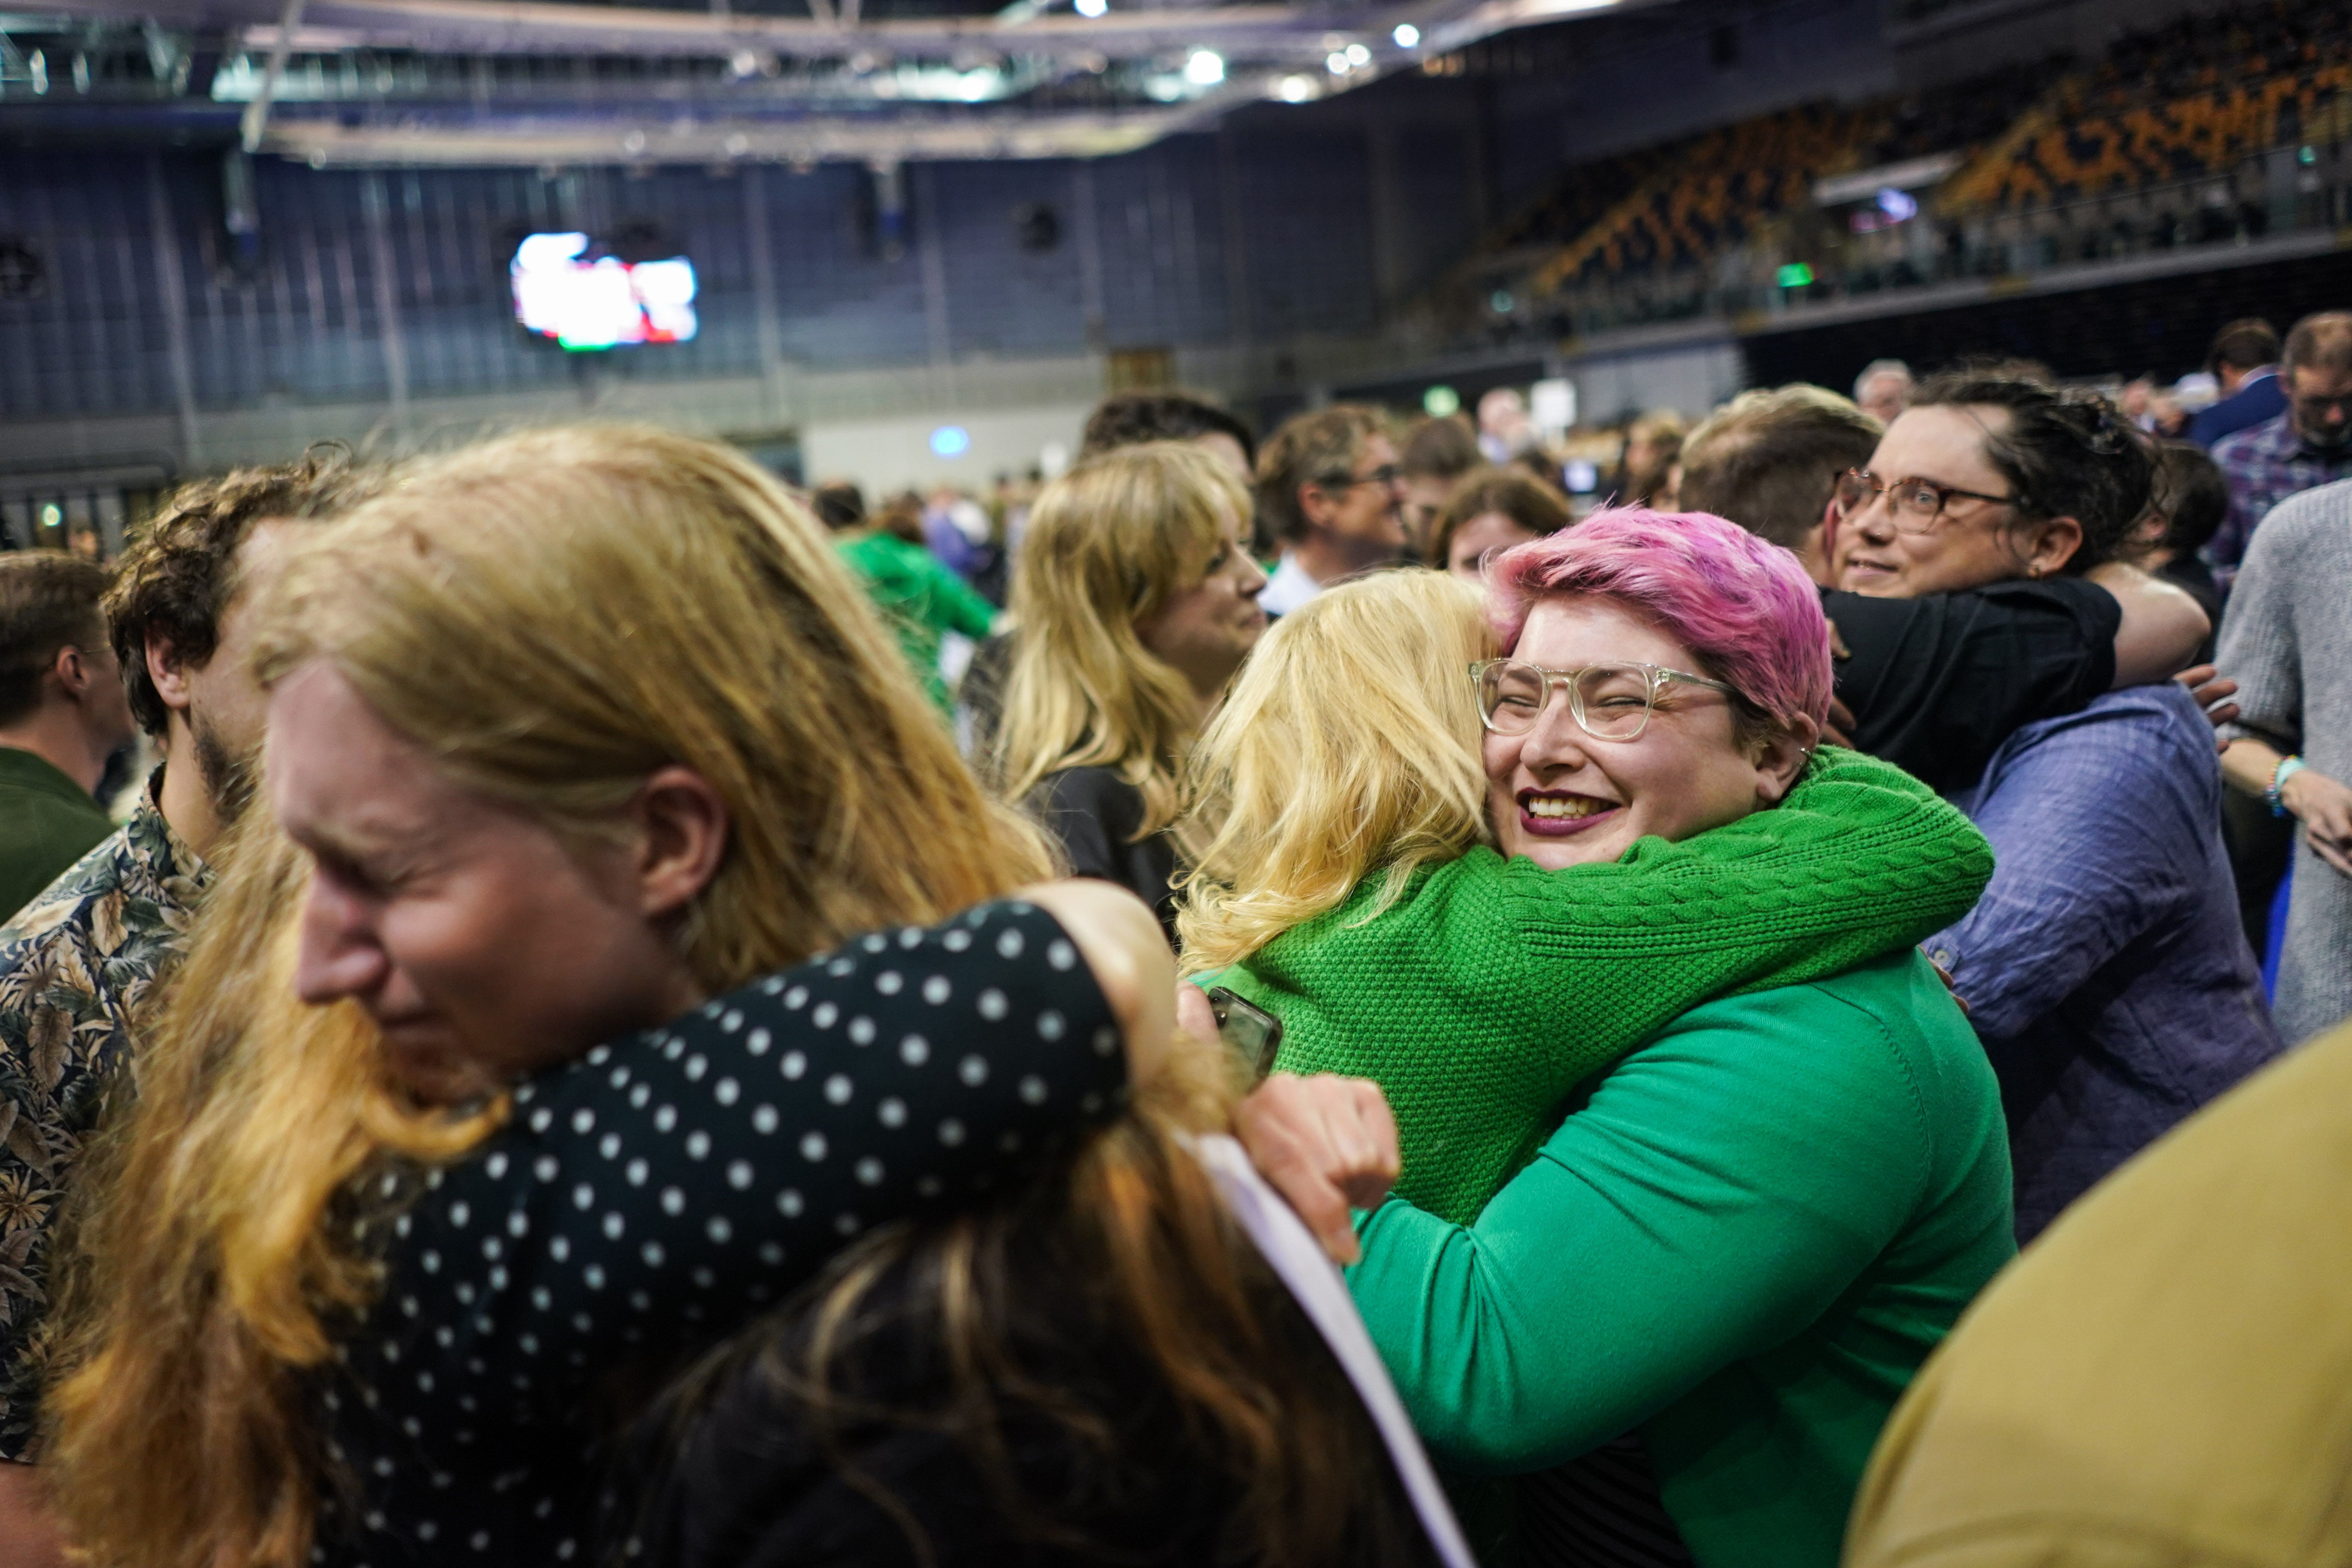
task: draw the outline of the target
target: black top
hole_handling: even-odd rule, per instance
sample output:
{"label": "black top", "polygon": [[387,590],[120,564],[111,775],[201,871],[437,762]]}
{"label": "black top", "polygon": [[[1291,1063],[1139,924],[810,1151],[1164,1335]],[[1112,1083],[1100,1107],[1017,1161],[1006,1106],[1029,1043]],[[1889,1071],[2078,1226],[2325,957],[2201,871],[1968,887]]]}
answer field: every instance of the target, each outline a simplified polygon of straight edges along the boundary
{"label": "black top", "polygon": [[1824,589],[1822,605],[1848,655],[1835,662],[1835,692],[1856,718],[1855,748],[1902,767],[1938,791],[1948,792],[1976,784],[1993,751],[2026,722],[2074,711],[2113,686],[2121,606],[2106,590],[2080,578],[2000,584],[1967,593],[1894,600]]}
{"label": "black top", "polygon": [[1175,941],[1175,895],[1170,884],[1178,865],[1173,841],[1165,831],[1137,839],[1145,815],[1142,793],[1109,767],[1087,766],[1065,769],[1046,775],[1030,794],[1025,804],[1063,847],[1074,875],[1115,882],[1132,890],[1154,909],[1173,944]]}
{"label": "black top", "polygon": [[[955,1387],[940,1341],[936,1264],[919,1246],[891,1263],[850,1320],[830,1378],[845,1410],[822,1436],[780,1369],[805,1366],[813,1318],[807,1302],[735,1350],[715,1375],[712,1394],[680,1427],[676,1411],[646,1418],[641,1469],[662,1475],[635,1531],[614,1529],[618,1561],[648,1568],[1076,1568],[1080,1564],[1179,1568],[1258,1561],[1225,1549],[1247,1479],[1212,1436],[1191,1425],[1162,1374],[1109,1313],[1097,1282],[1111,1265],[1046,1199],[1013,1217],[1001,1252],[984,1239],[975,1250],[973,1294],[986,1299],[993,1282],[1012,1282],[1021,1301],[1001,1316],[1005,1363],[989,1379],[1017,1502],[958,1439]],[[1333,1470],[1374,1478],[1369,1504],[1351,1507],[1348,1537],[1324,1563],[1257,1563],[1257,1568],[1418,1568],[1436,1560],[1370,1415],[1325,1342],[1286,1288],[1236,1228],[1242,1278],[1270,1359],[1302,1377],[1318,1405],[1342,1413],[1345,1452],[1318,1455]],[[1081,1439],[1024,1391],[1049,1390],[1068,1415],[1096,1423],[1100,1440]],[[878,1489],[904,1510],[895,1515],[875,1498]],[[930,1552],[918,1553],[909,1524]],[[1063,1538],[1043,1539],[1042,1521]]]}
{"label": "black top", "polygon": [[973,757],[985,759],[993,749],[1002,727],[1003,708],[1014,652],[1014,638],[1010,631],[992,635],[977,644],[958,689],[958,701],[970,717],[971,726],[967,743]]}
{"label": "black top", "polygon": [[[392,1220],[383,1295],[320,1395],[338,1458],[357,1487],[322,1520],[318,1561],[351,1563],[550,1563],[583,1561],[604,1469],[600,1447],[683,1362],[742,1328],[868,1227],[941,1200],[967,1199],[1054,1145],[1059,1133],[1112,1114],[1126,1088],[1119,1033],[1091,973],[1052,918],[1029,905],[998,903],[933,928],[873,935],[530,1080],[516,1092],[514,1119],[457,1166],[426,1174],[414,1203]],[[383,1178],[383,1198],[401,1197],[397,1175]]]}

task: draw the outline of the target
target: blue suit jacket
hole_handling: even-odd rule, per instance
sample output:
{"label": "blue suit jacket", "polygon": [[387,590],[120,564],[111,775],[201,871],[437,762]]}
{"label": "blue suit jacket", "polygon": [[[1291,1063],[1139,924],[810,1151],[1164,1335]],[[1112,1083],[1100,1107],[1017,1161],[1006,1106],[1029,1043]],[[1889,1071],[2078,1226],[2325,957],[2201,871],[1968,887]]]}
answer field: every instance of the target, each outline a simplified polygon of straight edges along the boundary
{"label": "blue suit jacket", "polygon": [[2284,412],[2288,401],[2281,376],[2273,371],[2195,415],[2189,427],[2188,438],[2198,446],[2210,448],[2212,443],[2230,434],[2267,421]]}

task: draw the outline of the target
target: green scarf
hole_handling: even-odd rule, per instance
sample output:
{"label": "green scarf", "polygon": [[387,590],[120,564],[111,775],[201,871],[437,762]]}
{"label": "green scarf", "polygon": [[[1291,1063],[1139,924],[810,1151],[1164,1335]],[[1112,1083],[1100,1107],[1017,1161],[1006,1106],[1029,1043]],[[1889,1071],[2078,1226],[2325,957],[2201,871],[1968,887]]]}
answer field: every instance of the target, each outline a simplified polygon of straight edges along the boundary
{"label": "green scarf", "polygon": [[1538,1149],[1572,1087],[1651,1039],[1690,1007],[1722,996],[1826,979],[1948,927],[1972,908],[1993,872],[1991,847],[1962,815],[1900,769],[1856,753],[1825,747],[1781,805],[1676,843],[1643,837],[1620,860],[1551,872],[1482,847],[1420,876],[1397,903],[1375,914],[1376,877],[1337,909],[1286,932],[1243,963],[1199,983],[1227,986],[1284,1021],[1277,1071],[1370,1077],[1381,1084],[1398,1120],[1404,1162],[1397,1193],[1431,1213],[1465,1225]]}

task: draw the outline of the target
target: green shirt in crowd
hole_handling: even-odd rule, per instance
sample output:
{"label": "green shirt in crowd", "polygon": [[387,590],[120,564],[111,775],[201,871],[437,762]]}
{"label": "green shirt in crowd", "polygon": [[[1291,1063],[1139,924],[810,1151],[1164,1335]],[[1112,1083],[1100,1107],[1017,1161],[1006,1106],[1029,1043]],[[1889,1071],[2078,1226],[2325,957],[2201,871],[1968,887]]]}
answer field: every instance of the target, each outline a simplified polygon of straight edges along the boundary
{"label": "green shirt in crowd", "polygon": [[928,550],[876,529],[839,542],[837,547],[898,637],[908,660],[941,710],[951,710],[951,697],[938,668],[943,635],[950,630],[975,640],[987,637],[996,615],[992,605]]}
{"label": "green shirt in crowd", "polygon": [[1665,1511],[1701,1568],[1835,1568],[1847,1514],[1874,1440],[1914,1373],[2012,1252],[2010,1163],[1997,1084],[1973,1032],[1925,958],[1905,952],[1825,981],[1721,999],[1691,1010],[1598,1080],[1538,1152],[1467,1226],[1391,1199],[1362,1223],[1363,1261],[1349,1273],[1358,1305],[1432,1454],[1454,1472],[1530,1476],[1638,1430]]}
{"label": "green shirt in crowd", "polygon": [[93,847],[114,832],[114,825],[91,795],[46,759],[16,747],[0,747],[0,926],[30,901]]}

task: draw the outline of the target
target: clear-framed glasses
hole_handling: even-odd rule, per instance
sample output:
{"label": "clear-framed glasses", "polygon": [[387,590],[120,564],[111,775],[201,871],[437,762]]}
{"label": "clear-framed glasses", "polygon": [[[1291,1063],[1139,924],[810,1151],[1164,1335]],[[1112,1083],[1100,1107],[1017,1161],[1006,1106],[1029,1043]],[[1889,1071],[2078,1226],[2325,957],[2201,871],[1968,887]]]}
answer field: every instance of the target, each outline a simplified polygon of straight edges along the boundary
{"label": "clear-framed glasses", "polygon": [[1639,661],[1601,665],[1570,671],[1553,670],[1507,658],[1481,661],[1469,667],[1483,723],[1496,734],[1517,735],[1530,732],[1548,708],[1556,687],[1566,690],[1571,717],[1585,732],[1602,741],[1632,741],[1645,731],[1660,692],[1670,684],[1687,684],[1738,698],[1737,689],[1720,681]]}
{"label": "clear-framed glasses", "polygon": [[1954,498],[1968,499],[2000,504],[2023,505],[2021,497],[1990,495],[1915,477],[1885,481],[1865,469],[1848,469],[1839,477],[1835,498],[1841,518],[1852,519],[1885,494],[1897,531],[1920,535],[1931,531]]}

